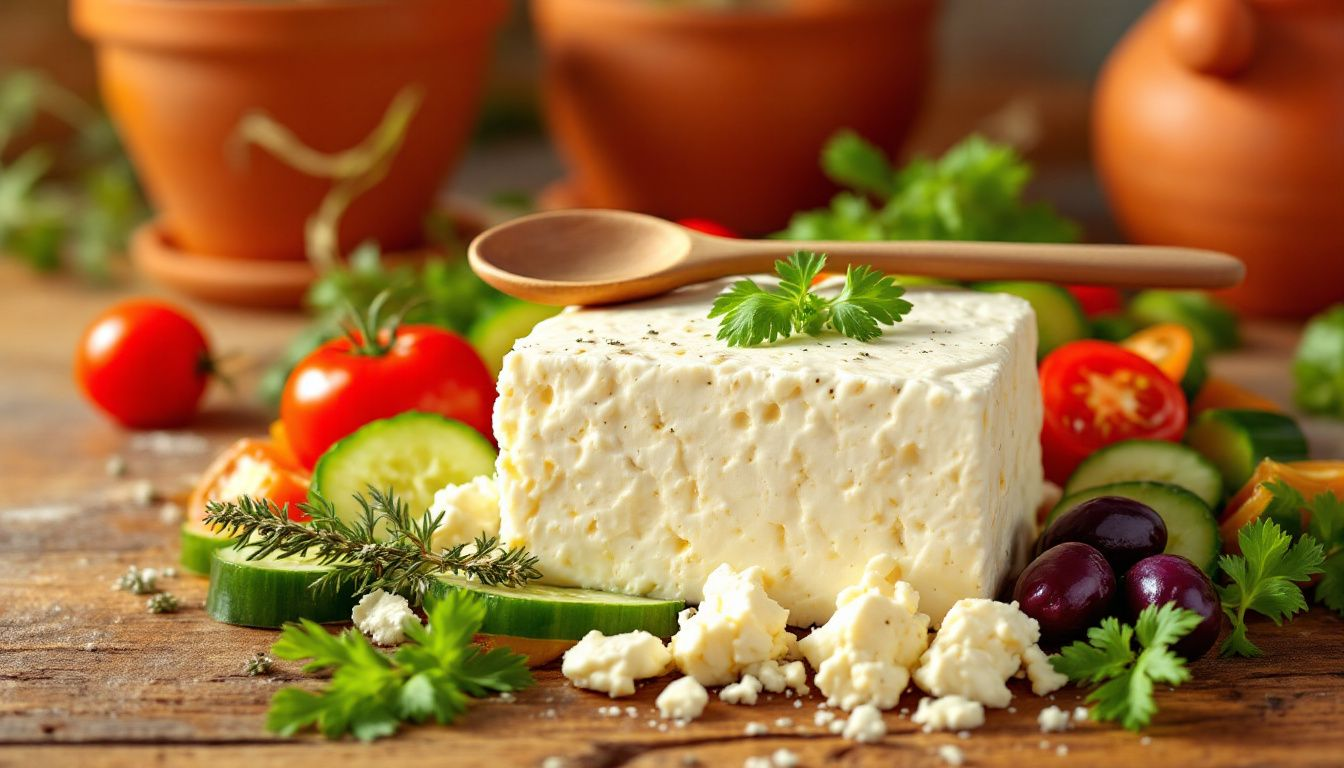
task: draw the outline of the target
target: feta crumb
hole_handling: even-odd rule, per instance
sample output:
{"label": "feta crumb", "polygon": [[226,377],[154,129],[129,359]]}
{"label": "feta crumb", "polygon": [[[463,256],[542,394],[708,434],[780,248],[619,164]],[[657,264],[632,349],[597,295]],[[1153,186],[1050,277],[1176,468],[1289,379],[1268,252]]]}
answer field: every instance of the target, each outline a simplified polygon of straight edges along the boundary
{"label": "feta crumb", "polygon": [[744,761],[743,768],[773,768],[771,758],[764,756],[749,756]]}
{"label": "feta crumb", "polygon": [[450,548],[459,544],[472,542],[480,535],[497,535],[500,527],[500,507],[498,486],[494,477],[482,475],[462,484],[451,484],[437,491],[428,512],[429,516],[442,515],[442,519],[434,532],[431,543],[436,550]]}
{"label": "feta crumb", "polygon": [[795,699],[794,702],[794,708],[801,708],[803,704],[801,699]]}
{"label": "feta crumb", "polygon": [[93,642],[87,642],[82,646],[82,650],[88,652],[92,652],[97,650],[97,645]]}
{"label": "feta crumb", "polygon": [[404,641],[405,637],[403,625],[408,620],[419,621],[405,597],[377,589],[362,597],[352,612],[352,620],[358,629],[369,637],[375,644],[386,646],[395,645]]}
{"label": "feta crumb", "polygon": [[[689,721],[698,718],[703,712],[708,701],[708,692],[695,678],[687,676],[679,678],[666,686],[656,699],[656,705],[663,719],[675,719],[681,721]],[[635,708],[629,707],[627,712],[635,712]]]}
{"label": "feta crumb", "polygon": [[970,700],[958,695],[952,695],[935,699],[928,697],[921,699],[911,721],[920,725],[925,733],[941,730],[965,730],[980,727],[985,721],[983,705],[979,702]]}
{"label": "feta crumb", "polygon": [[787,717],[780,717],[775,720],[774,724],[776,728],[791,728],[794,724],[792,719]]}
{"label": "feta crumb", "polygon": [[1025,664],[1034,692],[1043,696],[1067,682],[1067,678],[1054,671],[1047,657],[1036,644],[1040,636],[1038,623],[1020,611],[1016,602],[1008,604],[981,598],[970,598],[957,601],[944,619],[942,626],[922,658],[913,678],[921,689],[936,696],[959,695],[991,707],[1008,707],[1013,695],[1005,683]]}
{"label": "feta crumb", "polygon": [[685,754],[681,757],[680,761],[683,766],[693,766],[701,764],[699,758],[692,754]]}
{"label": "feta crumb", "polygon": [[167,524],[172,524],[181,522],[184,518],[184,511],[182,507],[171,501],[166,501],[159,507],[159,518],[162,523]]}
{"label": "feta crumb", "polygon": [[541,764],[541,768],[565,768],[568,764],[564,757],[558,756],[549,756],[544,758]]}
{"label": "feta crumb", "polygon": [[635,631],[608,637],[598,630],[592,630],[563,655],[562,673],[576,687],[605,692],[613,698],[635,693],[635,680],[657,677],[665,673],[671,664],[671,656],[659,638],[645,631]]}
{"label": "feta crumb", "polygon": [[845,739],[865,743],[869,743],[879,741],[886,735],[887,729],[880,710],[872,704],[863,704],[855,707],[844,727],[842,734]]}
{"label": "feta crumb", "polygon": [[795,692],[801,696],[809,693],[810,689],[807,683],[806,669],[803,661],[795,661],[782,664],[774,659],[748,665],[743,672],[752,676],[760,681],[764,690],[773,693],[783,693],[789,695]]}
{"label": "feta crumb", "polygon": [[957,738],[965,740],[970,738],[970,731],[966,730],[961,730],[956,733]]}
{"label": "feta crumb", "polygon": [[744,705],[755,705],[758,699],[758,695],[762,689],[761,682],[748,673],[738,682],[726,686],[719,692],[719,698],[726,703]]}
{"label": "feta crumb", "polygon": [[837,719],[830,722],[827,727],[830,733],[835,734],[840,734],[846,729],[846,721],[844,720]]}
{"label": "feta crumb", "polygon": [[105,463],[105,472],[109,477],[118,478],[126,476],[128,468],[126,460],[119,454],[114,454],[109,456]]}
{"label": "feta crumb", "polygon": [[834,713],[829,711],[818,711],[814,714],[813,721],[815,726],[822,727],[827,725],[834,721],[836,717]]}
{"label": "feta crumb", "polygon": [[941,745],[938,749],[938,755],[945,764],[956,767],[963,765],[965,760],[964,754],[962,750],[954,745]]}
{"label": "feta crumb", "polygon": [[1056,706],[1052,705],[1041,710],[1037,719],[1041,733],[1062,732],[1068,729],[1070,720],[1069,713]]}
{"label": "feta crumb", "polygon": [[499,693],[497,699],[503,703],[514,703],[516,700],[516,694],[506,691]]}
{"label": "feta crumb", "polygon": [[156,492],[152,483],[147,480],[141,480],[132,484],[130,488],[130,496],[133,503],[139,506],[147,506],[153,502],[156,496]]}
{"label": "feta crumb", "polygon": [[761,723],[757,722],[750,722],[744,727],[744,735],[751,737],[759,736],[768,733],[768,727]]}
{"label": "feta crumb", "polygon": [[638,709],[634,706],[627,706],[625,709],[625,713],[627,717],[632,718],[636,718],[638,715]]}
{"label": "feta crumb", "polygon": [[1057,746],[1055,751],[1057,756],[1063,757],[1068,755],[1069,751],[1068,745],[1061,744]]}
{"label": "feta crumb", "polygon": [[547,708],[542,714],[543,717],[549,719],[553,719],[557,717],[557,710],[554,708]]}
{"label": "feta crumb", "polygon": [[1145,746],[1149,746],[1152,742],[1152,738],[1145,735],[1139,739],[1140,745]]}
{"label": "feta crumb", "polygon": [[1087,721],[1090,717],[1090,710],[1084,706],[1078,706],[1073,711],[1072,716],[1075,722]]}
{"label": "feta crumb", "polygon": [[1050,743],[1046,740],[1043,739],[1038,742],[1038,748],[1042,750],[1046,750],[1050,748]]}
{"label": "feta crumb", "polygon": [[704,598],[696,610],[685,610],[679,617],[680,629],[671,640],[669,648],[678,669],[708,686],[729,684],[738,679],[748,666],[786,657],[796,646],[796,637],[786,630],[788,611],[767,595],[764,585],[762,569],[753,566],[740,572],[723,563],[711,573],[704,586]]}
{"label": "feta crumb", "polygon": [[[1038,646],[1033,644],[1024,651],[1023,658],[1027,676],[1030,680],[1033,693],[1039,696],[1044,696],[1058,690],[1068,683],[1068,677],[1055,670],[1048,657]],[[1055,696],[1050,696],[1052,701]]]}
{"label": "feta crumb", "polygon": [[771,756],[771,762],[775,768],[796,768],[801,764],[801,760],[797,754],[785,748],[779,748]]}

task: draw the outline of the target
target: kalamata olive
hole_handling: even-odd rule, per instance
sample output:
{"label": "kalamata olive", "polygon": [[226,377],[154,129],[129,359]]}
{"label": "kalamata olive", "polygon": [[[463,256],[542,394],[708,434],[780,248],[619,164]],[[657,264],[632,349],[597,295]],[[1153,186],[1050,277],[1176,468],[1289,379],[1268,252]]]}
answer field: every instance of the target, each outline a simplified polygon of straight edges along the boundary
{"label": "kalamata olive", "polygon": [[1023,612],[1037,620],[1043,635],[1048,641],[1063,641],[1083,633],[1108,613],[1116,585],[1115,576],[1107,560],[1096,548],[1082,542],[1066,542],[1046,550],[1024,569],[1017,580],[1013,595]]}
{"label": "kalamata olive", "polygon": [[1086,543],[1100,551],[1110,563],[1114,573],[1122,574],[1138,560],[1163,552],[1167,542],[1167,530],[1163,519],[1148,506],[1131,499],[1114,496],[1102,496],[1082,503],[1057,518],[1042,536],[1039,548],[1043,552],[1061,543],[1072,541]]}
{"label": "kalamata olive", "polygon": [[1124,593],[1130,620],[1134,621],[1142,610],[1151,605],[1161,605],[1171,602],[1200,614],[1204,619],[1197,627],[1173,646],[1173,651],[1190,661],[1201,657],[1213,646],[1220,632],[1222,620],[1220,604],[1211,581],[1193,562],[1179,555],[1159,554],[1144,559],[1135,564],[1124,576]]}

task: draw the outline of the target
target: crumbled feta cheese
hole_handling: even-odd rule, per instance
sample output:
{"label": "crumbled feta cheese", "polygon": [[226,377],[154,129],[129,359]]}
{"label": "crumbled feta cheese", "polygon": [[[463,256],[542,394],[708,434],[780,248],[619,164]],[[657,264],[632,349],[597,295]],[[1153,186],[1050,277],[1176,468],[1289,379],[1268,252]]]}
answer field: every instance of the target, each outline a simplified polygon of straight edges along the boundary
{"label": "crumbled feta cheese", "polygon": [[1027,676],[1031,682],[1032,692],[1039,696],[1043,696],[1058,690],[1068,683],[1068,677],[1055,670],[1048,657],[1037,645],[1032,645],[1023,652],[1023,661]]}
{"label": "crumbled feta cheese", "polygon": [[977,728],[983,725],[985,719],[984,708],[980,702],[970,700],[958,695],[952,695],[939,698],[928,697],[921,699],[911,721],[922,726],[925,733],[941,730],[961,730]]}
{"label": "crumbled feta cheese", "polygon": [[865,743],[880,741],[886,734],[887,730],[881,711],[875,706],[870,704],[863,704],[858,706],[853,710],[843,728],[842,734],[844,739]]}
{"label": "crumbled feta cheese", "polygon": [[799,648],[817,671],[813,681],[832,704],[848,710],[867,703],[885,710],[895,705],[909,682],[910,674],[928,644],[929,616],[918,612],[919,596],[909,584],[899,580],[901,570],[895,559],[885,554],[870,559],[860,584],[843,589],[837,599],[837,610],[828,622],[799,643]]}
{"label": "crumbled feta cheese", "polygon": [[1149,746],[1152,742],[1152,738],[1149,736],[1144,736],[1139,739],[1140,746]]}
{"label": "crumbled feta cheese", "polygon": [[563,757],[554,755],[544,758],[541,764],[541,768],[565,768],[568,764],[566,760]]}
{"label": "crumbled feta cheese", "polygon": [[128,468],[126,460],[119,454],[114,454],[109,456],[105,463],[105,472],[109,477],[118,478],[125,476],[127,472]]}
{"label": "crumbled feta cheese", "polygon": [[404,642],[405,636],[403,625],[407,619],[419,621],[405,597],[378,588],[362,597],[352,612],[352,619],[356,627],[378,645],[389,646]]}
{"label": "crumbled feta cheese", "polygon": [[767,756],[749,756],[744,761],[743,768],[773,768],[771,759]]}
{"label": "crumbled feta cheese", "polygon": [[758,699],[758,695],[762,689],[762,683],[750,674],[744,676],[740,681],[726,686],[720,691],[719,698],[727,703],[745,705],[755,705]]}
{"label": "crumbled feta cheese", "polygon": [[702,714],[708,701],[708,692],[695,678],[687,676],[678,679],[667,685],[656,699],[657,708],[663,718],[687,721],[693,720]]}
{"label": "crumbled feta cheese", "polygon": [[935,638],[921,659],[913,679],[922,690],[935,696],[959,695],[991,707],[1007,707],[1013,696],[1006,683],[1024,663],[1037,693],[1048,692],[1058,682],[1046,656],[1038,649],[1039,629],[1037,622],[1020,611],[1016,603],[1007,604],[986,599],[972,598],[958,601],[949,612]]}
{"label": "crumbled feta cheese", "polygon": [[156,491],[152,483],[147,480],[141,480],[132,484],[130,488],[131,501],[138,506],[147,506],[153,502],[156,497]]}
{"label": "crumbled feta cheese", "polygon": [[1057,756],[1064,757],[1068,755],[1069,751],[1068,745],[1061,744],[1057,746],[1055,751]]}
{"label": "crumbled feta cheese", "polygon": [[1075,722],[1079,722],[1088,720],[1090,716],[1090,710],[1084,706],[1078,706],[1073,711],[1072,716]]}
{"label": "crumbled feta cheese", "polygon": [[792,719],[787,717],[780,717],[775,720],[774,724],[776,728],[791,728],[794,724]]}
{"label": "crumbled feta cheese", "polygon": [[627,706],[625,709],[625,714],[630,718],[634,718],[638,716],[638,711],[636,707],[632,706]]}
{"label": "crumbled feta cheese", "polygon": [[771,762],[775,768],[797,768],[801,763],[800,757],[795,753],[785,748],[779,748],[771,756]]}
{"label": "crumbled feta cheese", "polygon": [[498,534],[500,523],[500,506],[498,486],[493,476],[479,476],[468,482],[461,484],[451,484],[437,491],[428,513],[431,517],[437,515],[443,516],[433,535],[432,545],[436,550],[449,548],[458,544],[472,542],[481,534],[493,536]]}
{"label": "crumbled feta cheese", "polygon": [[1041,733],[1061,732],[1067,730],[1070,724],[1070,714],[1056,706],[1052,705],[1041,710],[1037,719]]}
{"label": "crumbled feta cheese", "polygon": [[768,727],[762,723],[756,722],[749,722],[744,729],[744,735],[751,737],[765,735],[768,731]]}
{"label": "crumbled feta cheese", "polygon": [[793,705],[796,708],[801,708],[803,704],[801,699],[795,699]]}
{"label": "crumbled feta cheese", "polygon": [[605,692],[613,698],[634,693],[636,680],[660,676],[667,671],[671,663],[671,657],[660,639],[646,631],[636,631],[607,637],[597,630],[592,630],[575,645],[565,652],[562,663],[562,674],[577,687]]}
{"label": "crumbled feta cheese", "polygon": [[814,714],[813,721],[817,727],[823,727],[829,725],[837,718],[833,712],[826,710],[819,710]]}
{"label": "crumbled feta cheese", "polygon": [[944,763],[950,766],[958,767],[963,765],[965,760],[964,754],[962,750],[954,745],[941,745],[938,749],[938,756],[942,759]]}
{"label": "crumbled feta cheese", "polygon": [[739,572],[726,563],[713,570],[704,586],[704,599],[695,611],[685,610],[679,618],[680,629],[672,639],[669,648],[678,669],[707,686],[728,684],[736,681],[748,666],[785,657],[797,641],[786,629],[789,612],[768,596],[760,567],[752,567]]}
{"label": "crumbled feta cheese", "polygon": [[800,696],[807,695],[810,691],[807,681],[806,667],[802,661],[793,661],[782,664],[776,660],[772,659],[746,666],[744,672],[758,679],[761,683],[764,690],[773,693],[784,693],[789,694],[795,692]]}
{"label": "crumbled feta cheese", "polygon": [[845,720],[837,719],[830,722],[827,727],[830,733],[835,734],[841,734],[845,729],[847,724]]}

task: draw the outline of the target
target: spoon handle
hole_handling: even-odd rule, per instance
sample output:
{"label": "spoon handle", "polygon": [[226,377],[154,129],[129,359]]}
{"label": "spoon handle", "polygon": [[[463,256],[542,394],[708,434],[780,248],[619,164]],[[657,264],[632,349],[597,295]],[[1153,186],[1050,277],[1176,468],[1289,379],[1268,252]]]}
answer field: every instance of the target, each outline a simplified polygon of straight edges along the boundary
{"label": "spoon handle", "polygon": [[1028,280],[1124,287],[1187,288],[1224,288],[1236,285],[1244,276],[1244,265],[1234,257],[1215,251],[1180,247],[1120,245],[921,241],[856,242],[830,241],[748,241],[713,238],[713,245],[703,249],[703,260],[689,268],[703,279],[713,276],[771,271],[773,261],[799,249],[828,254],[827,271],[838,272],[845,265],[869,265],[884,273],[929,276],[960,280]]}

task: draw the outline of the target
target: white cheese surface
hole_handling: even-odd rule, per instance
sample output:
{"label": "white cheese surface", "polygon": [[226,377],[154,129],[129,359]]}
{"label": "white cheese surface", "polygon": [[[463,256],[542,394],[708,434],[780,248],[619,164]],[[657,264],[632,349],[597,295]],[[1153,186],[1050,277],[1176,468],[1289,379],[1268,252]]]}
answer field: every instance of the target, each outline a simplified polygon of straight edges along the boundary
{"label": "white cheese surface", "polygon": [[613,698],[634,694],[636,680],[662,676],[671,666],[671,657],[660,639],[648,632],[638,631],[608,636],[594,629],[563,654],[562,673],[574,686],[607,693]]}
{"label": "white cheese surface", "polygon": [[410,607],[407,599],[400,595],[377,589],[362,597],[352,610],[352,622],[377,645],[386,646],[397,645],[405,640],[404,623],[409,619],[418,621],[418,617]]}
{"label": "white cheese surface", "polygon": [[1035,370],[1035,325],[1030,306],[1014,296],[973,292],[920,290],[907,293],[914,311],[871,344],[835,336],[795,338],[755,348],[732,348],[714,338],[719,322],[705,317],[722,281],[632,305],[571,311],[543,322],[505,358],[495,413],[503,538],[538,555],[547,581],[699,602],[708,575],[719,565],[760,566],[770,595],[791,612],[790,623],[802,626],[827,620],[840,590],[860,580],[865,562],[879,553],[893,556],[936,624],[959,598],[992,596],[1024,547],[1043,482],[1038,441],[1042,413]]}

